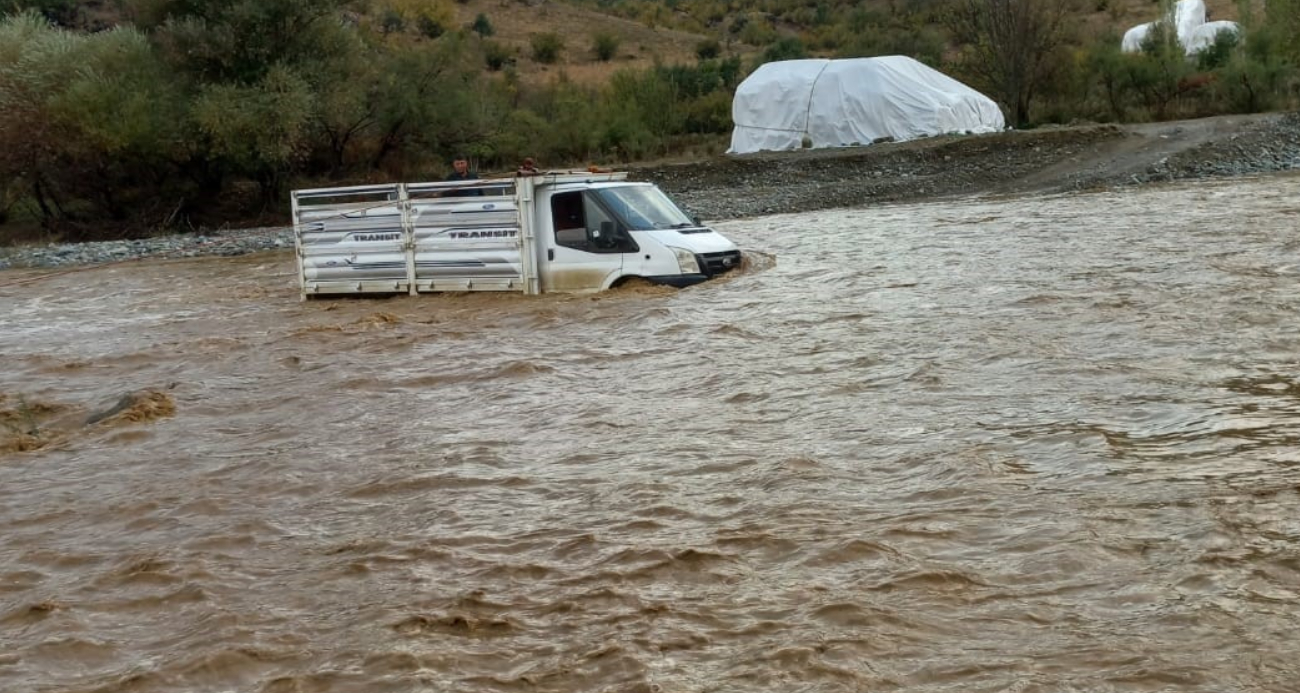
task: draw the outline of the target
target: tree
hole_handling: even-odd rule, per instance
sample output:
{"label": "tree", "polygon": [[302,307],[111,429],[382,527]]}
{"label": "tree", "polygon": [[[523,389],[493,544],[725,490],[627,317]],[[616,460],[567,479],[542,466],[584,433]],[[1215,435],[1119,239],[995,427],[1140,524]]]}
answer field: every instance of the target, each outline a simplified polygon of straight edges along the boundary
{"label": "tree", "polygon": [[1171,107],[1192,88],[1193,82],[1188,79],[1195,69],[1188,60],[1175,28],[1173,0],[1161,0],[1162,19],[1153,25],[1141,45],[1142,51],[1136,55],[1126,56],[1129,67],[1129,76],[1132,87],[1146,105],[1153,118],[1160,120],[1170,117]]}
{"label": "tree", "polygon": [[1083,58],[1083,69],[1093,82],[1098,92],[1097,96],[1101,103],[1098,107],[1098,115],[1104,119],[1123,120],[1127,113],[1130,90],[1130,84],[1127,78],[1127,64],[1130,57],[1123,54],[1121,50],[1121,39],[1113,33],[1105,33],[1089,46]]}
{"label": "tree", "polygon": [[597,140],[606,118],[593,104],[600,104],[600,95],[594,88],[577,85],[563,77],[551,85],[528,97],[525,106],[548,125],[538,131],[538,137],[530,154],[536,156],[541,155],[546,161],[588,161],[596,148]]}
{"label": "tree", "polygon": [[21,189],[35,206],[45,228],[62,226],[75,237],[81,231],[64,225],[79,218],[103,218],[126,222],[131,215],[175,199],[165,189],[175,188],[175,162],[187,155],[188,134],[181,92],[143,34],[128,27],[86,35],[51,26],[47,20],[31,12],[0,20],[0,188]]}
{"label": "tree", "polygon": [[1001,102],[1009,110],[1013,123],[1022,126],[1029,122],[1031,106],[1040,89],[1051,76],[1053,55],[1065,40],[1065,17],[1072,8],[1073,0],[952,0],[947,16],[947,25],[957,42],[964,45],[960,66]]}
{"label": "tree", "polygon": [[308,83],[289,68],[277,66],[267,72],[262,80],[252,85],[227,84],[207,86],[194,104],[194,118],[209,141],[212,154],[230,162],[234,171],[257,181],[266,202],[278,199],[286,177],[307,153],[316,99]]}
{"label": "tree", "polygon": [[1265,15],[1261,17],[1246,1],[1242,0],[1238,7],[1238,16],[1244,28],[1242,34],[1233,36],[1239,41],[1229,53],[1226,63],[1217,69],[1219,79],[1213,84],[1216,100],[1232,112],[1252,113],[1296,106],[1291,96],[1296,86],[1296,62],[1288,53],[1298,47],[1296,32],[1300,27],[1292,23],[1300,21],[1300,3],[1275,0],[1264,6]]}
{"label": "tree", "polygon": [[312,60],[333,49],[341,28],[337,11],[345,0],[228,0],[222,3],[203,0],[158,0],[151,4],[141,0],[132,0],[133,13],[138,16],[136,26],[151,33],[152,38],[183,71],[203,81],[258,84],[275,65],[295,65]]}
{"label": "tree", "polygon": [[360,37],[353,37],[351,43],[340,44],[339,48],[323,55],[310,72],[316,93],[313,116],[315,132],[311,136],[315,163],[326,167],[331,178],[338,178],[356,161],[370,159],[365,152],[378,127],[378,115],[383,104],[383,87],[387,78],[388,53],[369,51]]}
{"label": "tree", "polygon": [[471,63],[478,58],[469,51],[466,41],[456,33],[449,33],[435,41],[421,41],[402,50],[384,54],[378,64],[377,79],[372,99],[376,105],[374,135],[369,165],[373,168],[384,167],[391,157],[398,164],[408,164],[409,155],[450,154],[449,149],[457,144],[471,141],[476,137],[479,120],[470,100],[480,91],[472,76],[477,70]]}

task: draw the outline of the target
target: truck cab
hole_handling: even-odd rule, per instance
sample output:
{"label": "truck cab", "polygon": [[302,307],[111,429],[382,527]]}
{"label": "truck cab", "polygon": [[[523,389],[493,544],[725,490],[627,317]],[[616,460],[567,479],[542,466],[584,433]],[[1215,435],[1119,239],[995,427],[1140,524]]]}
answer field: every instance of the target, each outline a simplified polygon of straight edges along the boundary
{"label": "truck cab", "polygon": [[301,297],[332,294],[458,291],[583,292],[607,289],[634,278],[680,287],[696,284],[740,266],[741,252],[730,240],[689,217],[652,183],[627,181],[624,173],[564,173],[462,182],[377,185],[293,191],[292,202]]}

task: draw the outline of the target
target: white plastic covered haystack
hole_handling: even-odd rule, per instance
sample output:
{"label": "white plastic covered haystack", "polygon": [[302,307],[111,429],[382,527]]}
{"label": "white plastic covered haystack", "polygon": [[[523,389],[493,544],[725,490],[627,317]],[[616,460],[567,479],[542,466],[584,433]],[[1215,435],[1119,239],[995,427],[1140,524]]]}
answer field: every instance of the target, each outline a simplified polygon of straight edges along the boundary
{"label": "white plastic covered haystack", "polygon": [[1174,22],[1178,39],[1184,47],[1188,46],[1194,31],[1206,22],[1206,8],[1204,0],[1180,0],[1176,3]]}
{"label": "white plastic covered haystack", "polygon": [[[1229,31],[1240,34],[1241,26],[1235,22],[1227,21],[1206,22],[1207,12],[1204,0],[1179,0],[1174,7],[1173,25],[1175,29],[1176,36],[1186,55],[1192,56],[1212,45],[1220,32]],[[1120,49],[1125,52],[1134,53],[1142,51],[1142,44],[1157,24],[1166,20],[1158,20],[1133,27],[1124,34]]]}
{"label": "white plastic covered haystack", "polygon": [[1226,32],[1241,36],[1242,26],[1236,22],[1224,20],[1207,22],[1197,27],[1192,33],[1185,46],[1188,55],[1194,55],[1214,45],[1219,35]]}
{"label": "white plastic covered haystack", "polygon": [[1143,42],[1146,41],[1147,37],[1155,26],[1155,22],[1149,22],[1130,28],[1123,36],[1121,49],[1123,52],[1134,53],[1141,51]]}
{"label": "white plastic covered haystack", "polygon": [[808,144],[815,148],[864,145],[883,139],[901,141],[948,133],[986,133],[1004,129],[1006,120],[996,103],[983,94],[915,60],[902,56],[837,60],[815,59],[772,62],[761,66],[738,86],[733,102],[734,129],[729,153],[793,150]]}

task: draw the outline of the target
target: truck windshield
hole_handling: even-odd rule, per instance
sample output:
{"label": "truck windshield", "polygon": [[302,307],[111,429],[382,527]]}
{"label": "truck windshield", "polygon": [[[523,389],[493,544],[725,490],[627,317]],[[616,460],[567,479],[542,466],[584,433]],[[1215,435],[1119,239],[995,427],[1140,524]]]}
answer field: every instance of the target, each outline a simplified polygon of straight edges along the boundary
{"label": "truck windshield", "polygon": [[661,191],[656,187],[645,185],[599,189],[598,194],[601,199],[627,226],[631,230],[645,230],[694,227],[695,223],[683,212]]}

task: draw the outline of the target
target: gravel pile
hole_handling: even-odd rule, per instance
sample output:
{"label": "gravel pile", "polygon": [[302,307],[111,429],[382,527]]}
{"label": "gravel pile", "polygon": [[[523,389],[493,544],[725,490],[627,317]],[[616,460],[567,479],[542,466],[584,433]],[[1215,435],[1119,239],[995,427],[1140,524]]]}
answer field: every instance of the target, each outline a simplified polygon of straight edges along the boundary
{"label": "gravel pile", "polygon": [[1163,180],[1252,175],[1279,171],[1300,169],[1300,112],[1285,115],[1275,124],[1257,127],[1231,136],[1227,140],[1215,141],[1176,155],[1152,165],[1135,183],[1150,182]]}

